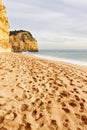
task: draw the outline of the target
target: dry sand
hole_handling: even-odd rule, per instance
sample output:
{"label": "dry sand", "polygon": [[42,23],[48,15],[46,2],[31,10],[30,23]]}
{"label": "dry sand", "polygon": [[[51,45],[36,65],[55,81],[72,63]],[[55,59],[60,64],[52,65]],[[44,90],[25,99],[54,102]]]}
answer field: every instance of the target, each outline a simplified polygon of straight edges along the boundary
{"label": "dry sand", "polygon": [[77,66],[65,63],[59,62],[54,62],[33,57],[34,56],[26,56],[21,54],[7,53],[0,53],[0,130],[87,130],[87,68],[83,69],[84,67]]}

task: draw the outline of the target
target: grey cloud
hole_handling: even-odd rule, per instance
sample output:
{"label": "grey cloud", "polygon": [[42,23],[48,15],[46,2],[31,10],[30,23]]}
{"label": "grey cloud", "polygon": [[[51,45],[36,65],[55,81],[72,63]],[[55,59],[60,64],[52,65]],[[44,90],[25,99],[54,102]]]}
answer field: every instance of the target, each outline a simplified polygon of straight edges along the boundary
{"label": "grey cloud", "polygon": [[10,23],[11,29],[26,29],[30,31],[36,38],[39,42],[39,43],[40,48],[45,48],[45,43],[47,48],[51,44],[52,49],[54,44],[55,46],[54,48],[58,47],[63,48],[61,47],[74,48],[87,48],[87,37],[86,39],[87,31],[87,4],[86,0],[62,0],[38,0],[39,1],[33,0],[29,1],[29,0],[19,0],[11,1],[13,0],[6,1],[8,0],[3,0],[3,1],[7,8],[7,11]]}

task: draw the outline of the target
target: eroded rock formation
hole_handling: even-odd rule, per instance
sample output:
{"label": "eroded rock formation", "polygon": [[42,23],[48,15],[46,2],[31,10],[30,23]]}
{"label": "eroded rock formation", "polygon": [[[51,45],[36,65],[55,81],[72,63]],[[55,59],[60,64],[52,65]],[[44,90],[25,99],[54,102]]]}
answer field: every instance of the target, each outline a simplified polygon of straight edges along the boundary
{"label": "eroded rock formation", "polygon": [[34,52],[38,51],[38,47],[37,42],[30,32],[22,30],[18,30],[20,31],[12,31],[10,32],[10,36],[9,41],[12,47],[12,50],[10,50],[14,52],[29,51],[36,51]]}
{"label": "eroded rock formation", "polygon": [[7,51],[19,52],[24,51],[38,51],[37,41],[34,39],[30,32],[24,31],[23,30],[17,31],[13,31],[9,32],[9,27],[10,29],[8,19],[6,15],[6,12],[5,7],[2,3],[2,0],[0,0],[0,52]]}
{"label": "eroded rock formation", "polygon": [[6,15],[6,11],[5,7],[2,3],[2,0],[0,0],[0,51],[11,51],[11,47],[9,43],[9,24],[8,19]]}

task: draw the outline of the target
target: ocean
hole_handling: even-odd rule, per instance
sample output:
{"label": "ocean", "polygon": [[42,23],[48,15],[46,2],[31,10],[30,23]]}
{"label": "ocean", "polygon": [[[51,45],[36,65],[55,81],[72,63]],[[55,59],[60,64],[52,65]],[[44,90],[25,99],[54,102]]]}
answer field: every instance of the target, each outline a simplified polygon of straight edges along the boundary
{"label": "ocean", "polygon": [[61,61],[77,64],[82,65],[86,65],[87,67],[87,50],[41,50],[38,52],[23,52],[24,54],[35,55],[35,56],[44,58],[53,60],[57,61]]}

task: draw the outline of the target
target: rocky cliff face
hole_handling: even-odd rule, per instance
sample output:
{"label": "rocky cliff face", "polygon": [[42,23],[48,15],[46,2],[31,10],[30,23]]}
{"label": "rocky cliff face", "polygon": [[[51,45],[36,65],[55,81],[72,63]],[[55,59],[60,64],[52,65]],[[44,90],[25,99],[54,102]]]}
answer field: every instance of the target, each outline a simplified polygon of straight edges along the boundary
{"label": "rocky cliff face", "polygon": [[34,52],[38,51],[38,47],[37,42],[33,37],[31,33],[27,31],[21,30],[17,31],[11,31],[10,34],[9,42],[10,42],[12,49],[10,50],[14,52],[29,51],[34,51]]}
{"label": "rocky cliff face", "polygon": [[3,0],[0,0],[0,51],[10,51],[11,49],[11,47],[9,43],[9,26],[8,19],[6,15],[6,13],[5,6],[3,6],[2,1]]}
{"label": "rocky cliff face", "polygon": [[9,32],[9,24],[8,19],[6,15],[6,11],[5,8],[2,3],[2,0],[0,0],[0,52],[3,51],[11,51],[15,52],[28,51],[38,51],[37,41],[34,39],[30,32],[24,31],[23,30],[17,31],[13,31]]}

